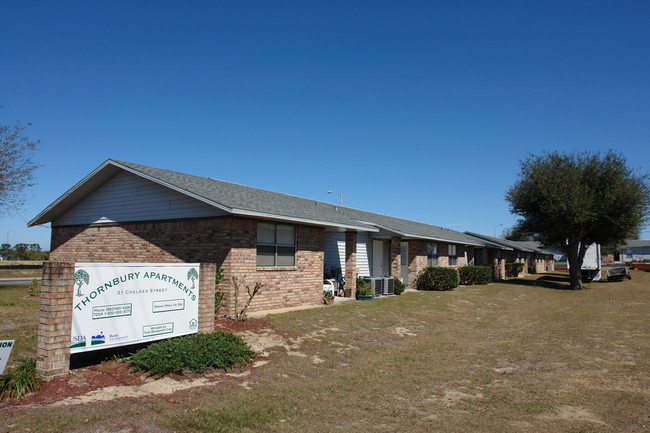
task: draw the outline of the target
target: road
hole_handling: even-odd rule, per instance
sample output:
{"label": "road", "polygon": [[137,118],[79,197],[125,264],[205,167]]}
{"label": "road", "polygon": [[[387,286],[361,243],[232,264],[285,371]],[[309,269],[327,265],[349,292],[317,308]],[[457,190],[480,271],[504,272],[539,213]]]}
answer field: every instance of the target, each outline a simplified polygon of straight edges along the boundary
{"label": "road", "polygon": [[[0,286],[13,285],[24,285],[31,284],[34,278],[25,277],[23,278],[0,278]],[[36,278],[40,281],[42,279],[40,278]]]}

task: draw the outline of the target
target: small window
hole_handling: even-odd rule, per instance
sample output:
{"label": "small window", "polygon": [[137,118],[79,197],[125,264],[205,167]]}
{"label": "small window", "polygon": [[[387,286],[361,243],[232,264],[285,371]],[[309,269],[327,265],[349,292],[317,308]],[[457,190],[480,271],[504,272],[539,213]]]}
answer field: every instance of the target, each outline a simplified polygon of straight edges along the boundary
{"label": "small window", "polygon": [[438,265],[437,244],[432,242],[428,242],[430,243],[427,243],[427,266],[436,266]]}
{"label": "small window", "polygon": [[448,246],[449,266],[453,266],[457,265],[457,258],[456,245],[450,245]]}
{"label": "small window", "polygon": [[295,226],[287,225],[258,222],[257,241],[257,266],[295,266]]}

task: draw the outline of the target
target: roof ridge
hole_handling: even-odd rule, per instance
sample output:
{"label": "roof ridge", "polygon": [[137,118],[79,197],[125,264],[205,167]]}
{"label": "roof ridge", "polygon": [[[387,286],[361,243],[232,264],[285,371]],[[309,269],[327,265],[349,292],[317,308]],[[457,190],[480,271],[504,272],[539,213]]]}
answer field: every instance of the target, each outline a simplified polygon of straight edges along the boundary
{"label": "roof ridge", "polygon": [[274,191],[258,187],[230,181],[208,177],[194,175],[182,172],[125,161],[110,159],[111,161],[129,166],[130,165],[140,166],[150,168],[156,170],[160,170],[192,177],[233,185],[282,196],[290,197],[306,201],[312,201],[331,206],[335,208],[340,208],[389,218],[399,220],[404,222],[422,224],[442,230],[463,234],[463,232],[432,224],[414,220],[410,220],[406,218],[389,215],[332,203],[311,198],[302,197],[297,195]]}

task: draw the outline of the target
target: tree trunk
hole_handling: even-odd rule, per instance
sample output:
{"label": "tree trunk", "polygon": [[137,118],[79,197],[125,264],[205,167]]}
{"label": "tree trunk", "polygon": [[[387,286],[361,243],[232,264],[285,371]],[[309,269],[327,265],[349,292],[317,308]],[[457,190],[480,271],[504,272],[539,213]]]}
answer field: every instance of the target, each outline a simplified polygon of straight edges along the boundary
{"label": "tree trunk", "polygon": [[575,243],[573,244],[569,244],[569,250],[567,256],[569,268],[570,280],[570,288],[574,290],[581,290],[583,289],[581,273],[582,264],[583,264],[584,254],[580,254],[580,243]]}

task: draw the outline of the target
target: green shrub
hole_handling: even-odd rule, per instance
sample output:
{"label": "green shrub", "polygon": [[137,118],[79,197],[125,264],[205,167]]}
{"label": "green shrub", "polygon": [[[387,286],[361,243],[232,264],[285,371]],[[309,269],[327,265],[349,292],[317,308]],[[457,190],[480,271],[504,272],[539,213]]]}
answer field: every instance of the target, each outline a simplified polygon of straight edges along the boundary
{"label": "green shrub", "polygon": [[509,277],[516,277],[523,271],[524,267],[524,263],[520,262],[507,262],[505,265],[506,276]]}
{"label": "green shrub", "polygon": [[225,279],[224,269],[220,267],[217,267],[215,273],[215,284],[218,285]]}
{"label": "green shrub", "polygon": [[128,362],[137,370],[143,370],[155,375],[165,375],[171,373],[182,374],[185,368],[200,374],[210,367],[224,369],[246,365],[251,361],[255,354],[245,342],[239,336],[221,331],[211,333],[195,334],[162,341],[152,344],[132,355]]}
{"label": "green shrub", "polygon": [[217,313],[223,301],[224,295],[222,291],[217,288],[215,291],[215,301],[214,312]]}
{"label": "green shrub", "polygon": [[396,278],[394,280],[394,291],[395,295],[399,295],[404,292],[405,288],[404,282],[403,284],[402,281]]}
{"label": "green shrub", "polygon": [[358,277],[356,281],[357,285],[356,286],[356,295],[359,296],[369,296],[374,295],[371,285],[369,281],[365,280],[361,277]]}
{"label": "green shrub", "polygon": [[41,382],[41,378],[36,369],[36,361],[33,359],[23,359],[16,364],[4,377],[0,379],[0,399],[5,397],[14,398],[20,398],[26,394],[37,389]]}
{"label": "green shrub", "polygon": [[418,276],[416,282],[416,290],[452,290],[459,285],[459,275],[457,270],[453,268],[449,268],[429,266],[424,269]]}
{"label": "green shrub", "polygon": [[492,268],[488,266],[463,266],[458,269],[459,273],[460,283],[464,285],[484,284],[488,284],[492,282]]}

